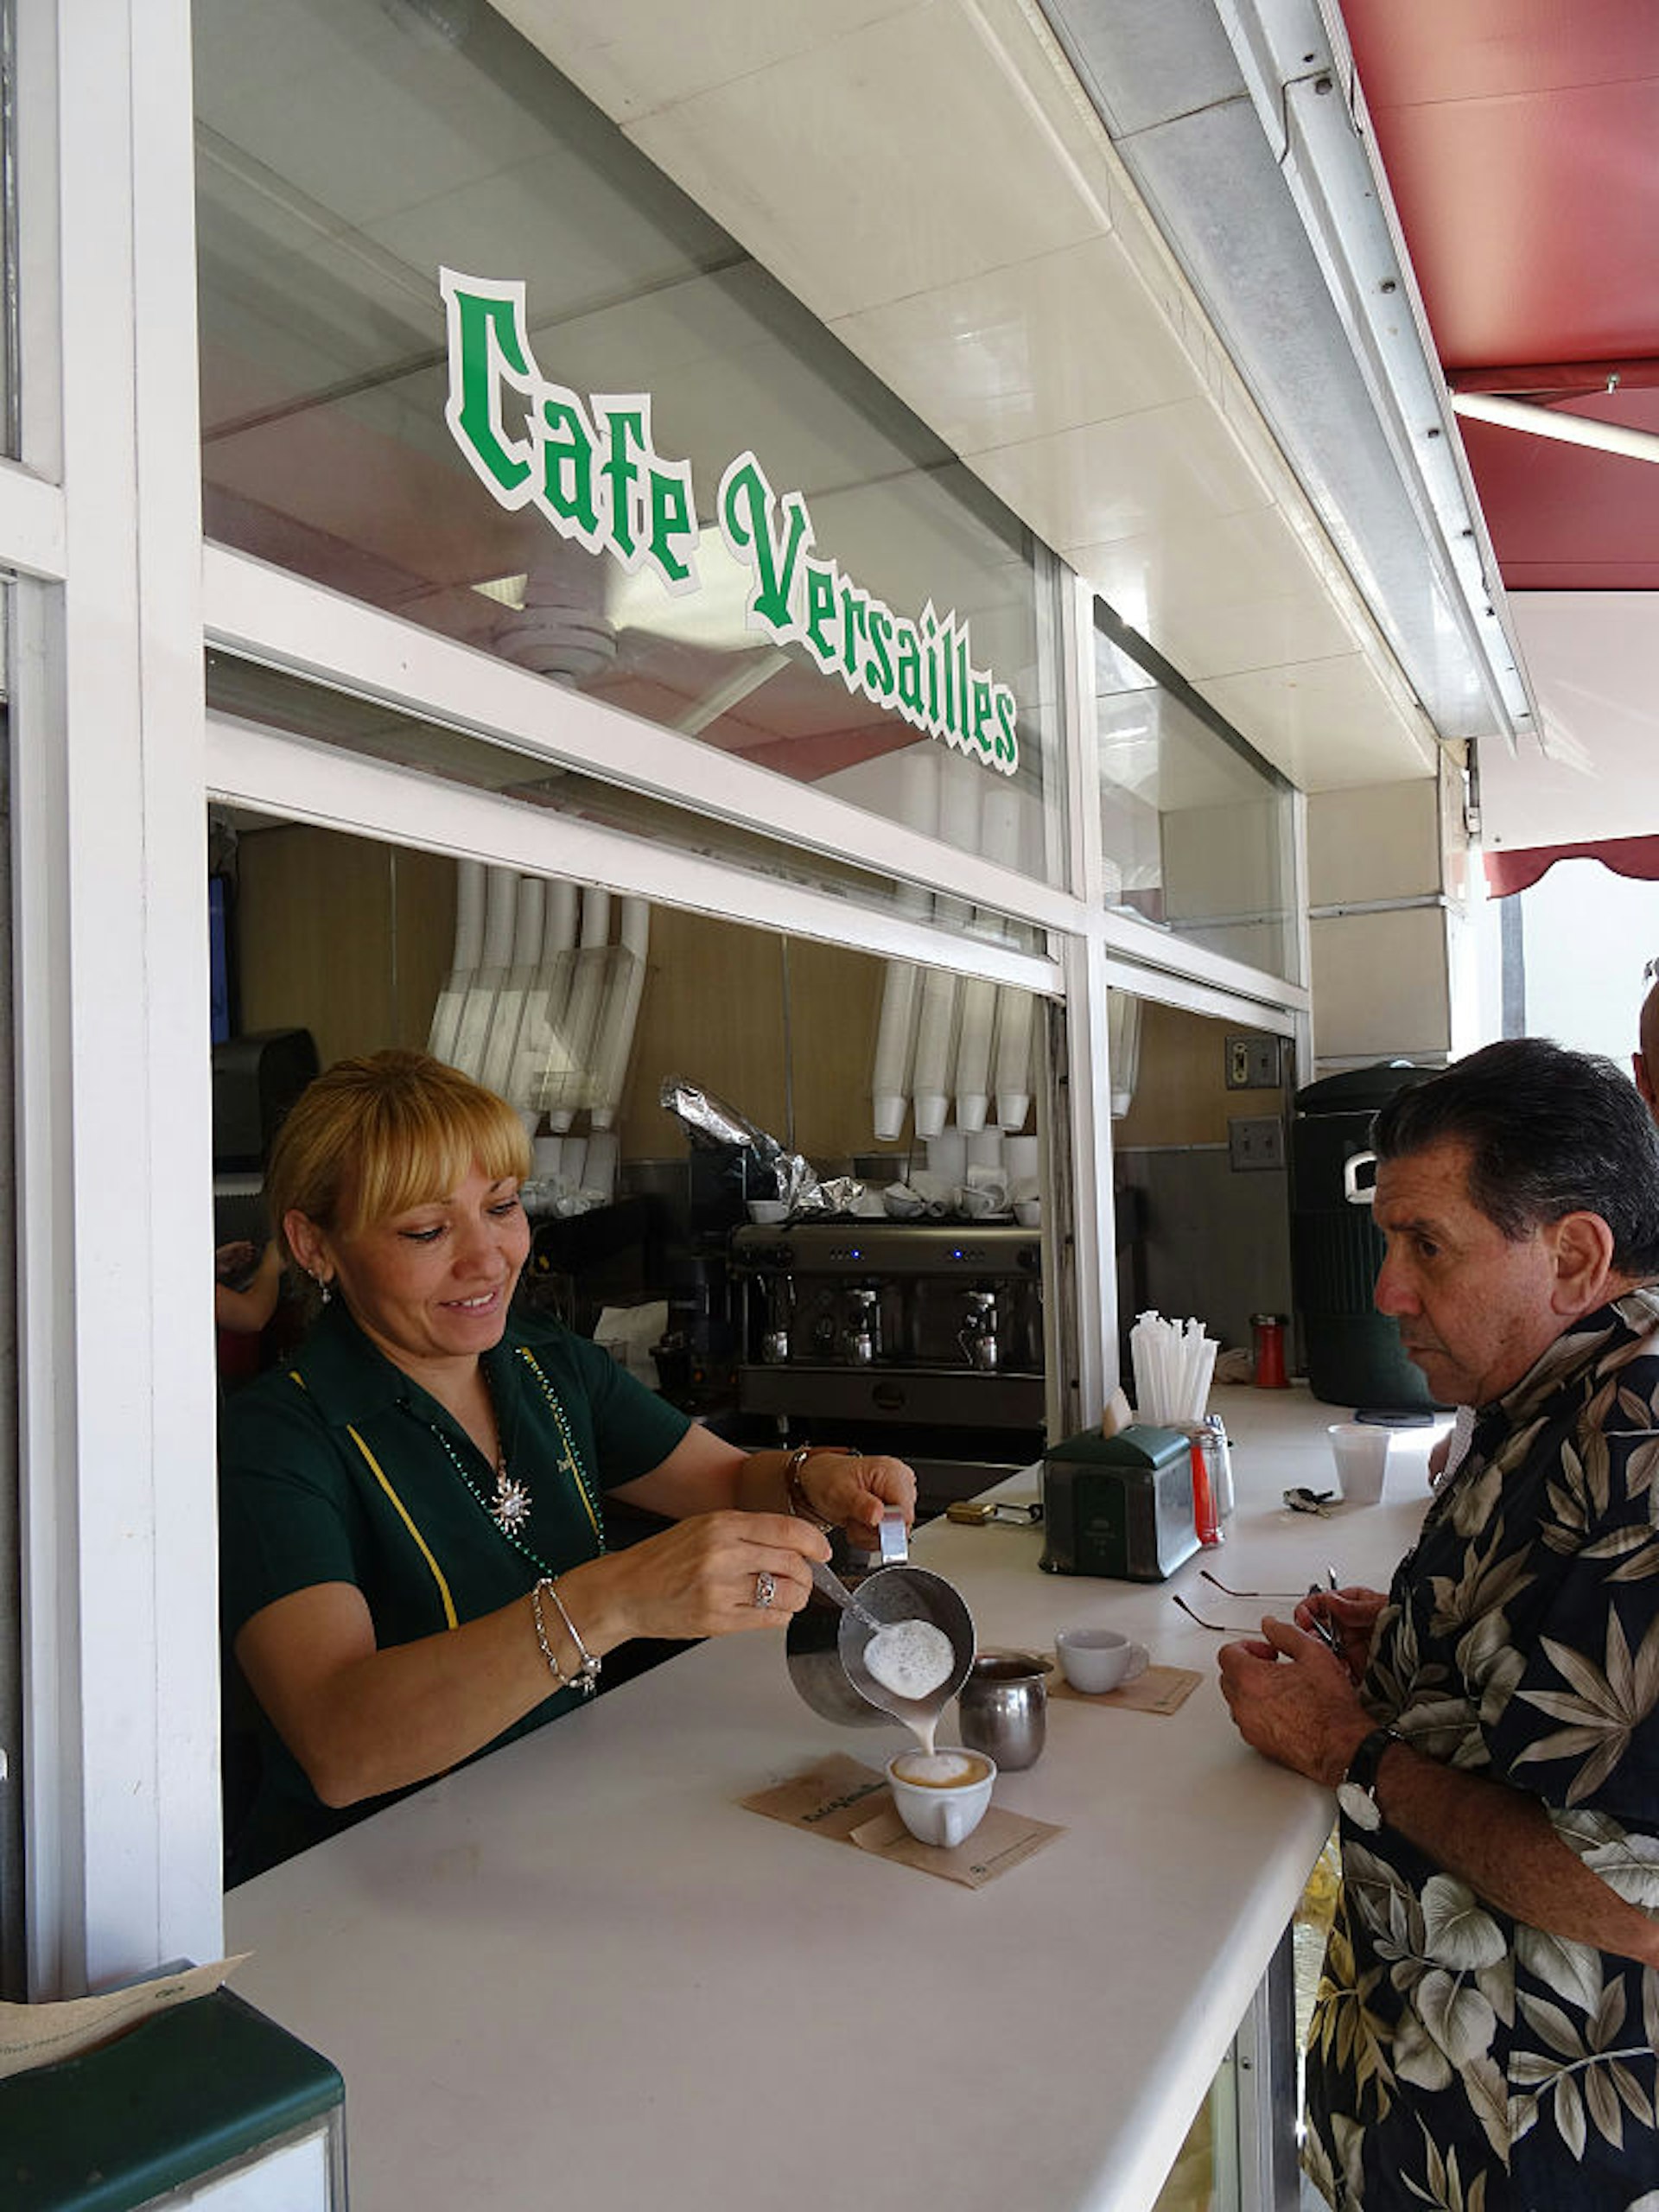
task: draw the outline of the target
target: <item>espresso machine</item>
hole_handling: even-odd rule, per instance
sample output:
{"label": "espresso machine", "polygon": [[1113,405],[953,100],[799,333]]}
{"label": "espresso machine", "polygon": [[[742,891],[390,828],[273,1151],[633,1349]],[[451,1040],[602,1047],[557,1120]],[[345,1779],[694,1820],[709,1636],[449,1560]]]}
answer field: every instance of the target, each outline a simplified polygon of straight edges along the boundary
{"label": "espresso machine", "polygon": [[938,1512],[1042,1455],[1045,1412],[1041,1240],[1038,1230],[1002,1224],[874,1222],[841,1218],[738,1227],[732,1234],[728,1265],[737,1303],[739,1410],[772,1418],[781,1440],[842,1441],[895,1452],[916,1466],[924,1511]]}

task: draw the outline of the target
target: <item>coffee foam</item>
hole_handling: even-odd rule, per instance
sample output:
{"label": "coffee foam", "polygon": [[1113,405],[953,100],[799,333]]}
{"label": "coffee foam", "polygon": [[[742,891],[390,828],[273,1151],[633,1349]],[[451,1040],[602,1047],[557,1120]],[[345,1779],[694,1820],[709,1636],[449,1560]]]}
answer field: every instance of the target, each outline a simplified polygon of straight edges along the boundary
{"label": "coffee foam", "polygon": [[913,1784],[940,1789],[964,1787],[982,1780],[988,1770],[988,1763],[977,1755],[960,1751],[944,1751],[930,1754],[918,1751],[903,1754],[893,1762],[893,1771],[897,1778]]}
{"label": "coffee foam", "polygon": [[950,1638],[938,1626],[923,1620],[907,1619],[885,1624],[871,1636],[863,1653],[863,1664],[873,1679],[894,1696],[916,1702],[931,1694],[949,1680],[955,1666],[955,1652]]}

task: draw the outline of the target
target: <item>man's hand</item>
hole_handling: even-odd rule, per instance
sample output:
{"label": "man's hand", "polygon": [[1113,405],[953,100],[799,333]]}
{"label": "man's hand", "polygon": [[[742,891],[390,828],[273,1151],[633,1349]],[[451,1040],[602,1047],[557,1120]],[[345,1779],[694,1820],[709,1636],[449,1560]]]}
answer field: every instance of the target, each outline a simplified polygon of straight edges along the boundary
{"label": "man's hand", "polygon": [[1360,1704],[1346,1666],[1324,1643],[1294,1625],[1269,1617],[1262,1622],[1262,1637],[1229,1643],[1219,1653],[1220,1685],[1236,1726],[1248,1744],[1268,1758],[1328,1787],[1335,1787],[1345,1772],[1357,1747],[1376,1724]]}
{"label": "man's hand", "polygon": [[1312,1630],[1316,1620],[1325,1622],[1338,1642],[1350,1676],[1357,1683],[1362,1677],[1367,1664],[1377,1618],[1387,1602],[1383,1593],[1357,1585],[1337,1591],[1313,1591],[1296,1606],[1294,1618],[1300,1628]]}

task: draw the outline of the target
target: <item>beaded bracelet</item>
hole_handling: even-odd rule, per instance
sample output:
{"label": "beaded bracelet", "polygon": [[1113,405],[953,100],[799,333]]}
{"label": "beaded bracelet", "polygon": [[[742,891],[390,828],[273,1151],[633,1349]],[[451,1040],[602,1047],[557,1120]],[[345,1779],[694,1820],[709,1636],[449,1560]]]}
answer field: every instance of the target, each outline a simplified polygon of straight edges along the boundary
{"label": "beaded bracelet", "polygon": [[[593,1695],[602,1665],[602,1660],[588,1651],[562,1601],[553,1577],[542,1577],[531,1592],[533,1621],[539,1648],[555,1682],[556,1691],[574,1686],[585,1696]],[[546,1631],[542,1603],[543,1592],[551,1597],[566,1630],[580,1655],[582,1663],[574,1674],[566,1674],[552,1649]]]}
{"label": "beaded bracelet", "polygon": [[793,1516],[801,1518],[827,1534],[837,1524],[825,1519],[814,1510],[805,1492],[800,1471],[809,1459],[817,1453],[828,1452],[858,1461],[862,1456],[860,1447],[804,1445],[791,1452],[785,1467],[785,1488],[789,1511]]}

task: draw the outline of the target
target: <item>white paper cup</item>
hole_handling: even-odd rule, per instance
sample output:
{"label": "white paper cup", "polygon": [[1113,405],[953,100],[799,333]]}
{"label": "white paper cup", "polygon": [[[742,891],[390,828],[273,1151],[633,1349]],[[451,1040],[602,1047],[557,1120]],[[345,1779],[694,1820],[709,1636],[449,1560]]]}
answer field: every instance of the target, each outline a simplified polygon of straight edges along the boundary
{"label": "white paper cup", "polygon": [[779,1199],[747,1201],[747,1211],[751,1222],[760,1225],[775,1225],[782,1224],[788,1218],[790,1208],[787,1203]]}
{"label": "white paper cup", "polygon": [[1344,1503],[1366,1506],[1378,1503],[1382,1492],[1391,1438],[1388,1429],[1357,1422],[1342,1422],[1327,1426]]}
{"label": "white paper cup", "polygon": [[1085,1694],[1103,1694],[1139,1677],[1150,1663],[1147,1647],[1111,1629],[1084,1626],[1061,1629],[1056,1635],[1056,1650],[1065,1678],[1072,1688]]}
{"label": "white paper cup", "polygon": [[974,1832],[989,1805],[997,1773],[996,1764],[982,1752],[956,1746],[939,1746],[939,1755],[973,1761],[976,1770],[974,1780],[943,1786],[908,1781],[894,1768],[923,1756],[912,1746],[888,1761],[886,1772],[895,1806],[908,1832],[920,1842],[943,1847],[954,1847]]}

